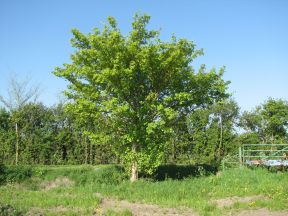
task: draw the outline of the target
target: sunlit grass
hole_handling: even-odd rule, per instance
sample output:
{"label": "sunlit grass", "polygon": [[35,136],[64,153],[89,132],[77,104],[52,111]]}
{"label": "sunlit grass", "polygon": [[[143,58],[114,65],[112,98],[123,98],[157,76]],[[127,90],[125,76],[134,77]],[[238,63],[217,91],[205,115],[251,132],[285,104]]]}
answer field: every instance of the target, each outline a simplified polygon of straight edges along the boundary
{"label": "sunlit grass", "polygon": [[[202,215],[222,215],[225,213],[252,208],[267,208],[270,210],[279,210],[288,209],[288,173],[272,173],[264,169],[258,169],[252,170],[247,168],[226,170],[219,175],[214,175],[199,177],[193,177],[182,180],[173,180],[157,181],[141,179],[137,182],[131,184],[121,173],[121,171],[113,166],[103,166],[99,167],[91,166],[83,166],[47,167],[37,167],[34,171],[33,177],[19,184],[9,184],[0,187],[0,204],[9,204],[25,213],[32,210],[38,211],[42,211],[47,215],[92,215],[99,206],[100,202],[99,193],[103,196],[126,200],[133,202],[139,202],[155,204],[165,207],[187,207],[192,209]],[[254,196],[259,194],[265,198],[245,203],[237,202],[232,205],[221,208],[216,205],[214,201],[221,198]],[[56,179],[60,177],[66,177],[72,181],[72,185],[56,187],[48,190],[43,190],[43,184]],[[110,215],[130,215],[129,211],[120,213],[110,210]]]}
{"label": "sunlit grass", "polygon": [[[113,187],[105,185],[94,185],[93,190],[101,193],[107,196],[111,196],[132,201],[138,201],[156,204],[167,207],[175,207],[184,206],[192,208],[201,213],[206,214],[210,212],[212,215],[219,214],[224,210],[218,208],[213,201],[222,198],[237,196],[242,197],[256,195],[263,195],[264,199],[251,204],[236,205],[235,208],[264,207],[273,210],[288,209],[288,173],[270,173],[269,171],[262,169],[252,170],[245,168],[241,169],[228,170],[224,172],[219,176],[212,175],[207,177],[192,178],[179,181],[175,180],[168,180],[160,182],[152,182],[141,180],[135,183],[125,182],[119,185]],[[233,209],[233,205],[229,208],[225,208],[224,211]]]}

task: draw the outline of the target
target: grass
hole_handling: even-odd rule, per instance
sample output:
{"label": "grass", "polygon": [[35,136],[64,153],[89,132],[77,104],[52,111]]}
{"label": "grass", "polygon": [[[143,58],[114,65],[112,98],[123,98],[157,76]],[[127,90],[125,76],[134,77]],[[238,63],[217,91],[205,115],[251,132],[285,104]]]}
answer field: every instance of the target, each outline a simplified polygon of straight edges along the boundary
{"label": "grass", "polygon": [[[219,175],[214,175],[195,177],[189,177],[182,180],[176,180],[168,179],[164,181],[158,181],[142,179],[135,183],[131,183],[127,180],[120,167],[112,166],[44,166],[34,168],[32,177],[24,180],[20,183],[9,183],[0,187],[0,205],[10,205],[22,212],[39,212],[45,215],[91,215],[99,210],[99,206],[100,202],[99,193],[103,196],[126,200],[133,202],[141,202],[155,204],[165,207],[173,207],[177,208],[183,206],[190,208],[202,215],[221,215],[245,209],[266,207],[270,210],[288,210],[288,172],[273,173],[263,169],[257,169],[253,170],[247,168],[226,170]],[[237,202],[230,206],[222,208],[219,208],[213,201],[222,198],[228,198],[234,196],[244,197],[254,195],[262,195],[267,198],[244,203]],[[60,177],[66,177],[74,183],[67,186],[63,185],[46,190],[43,190],[43,185],[48,184]],[[104,215],[132,215],[129,211],[116,212],[112,210],[108,210]]]}
{"label": "grass", "polygon": [[45,215],[59,215],[59,211],[63,212],[62,215],[92,215],[93,211],[100,204],[100,199],[91,193],[87,193],[88,191],[83,188],[79,187],[56,188],[49,191],[33,190],[21,185],[8,185],[0,188],[0,194],[2,195],[0,199],[0,203],[6,204],[10,204],[12,206],[17,207],[17,209],[23,212],[26,212],[30,210],[45,212]]}
{"label": "grass", "polygon": [[108,209],[105,213],[106,216],[132,216],[132,214],[129,210],[119,211],[117,212],[112,209]]}
{"label": "grass", "polygon": [[[288,173],[271,173],[263,169],[258,170],[242,169],[227,170],[219,176],[212,175],[207,177],[192,178],[179,181],[175,180],[168,180],[160,182],[149,182],[142,180],[133,184],[126,182],[116,186],[111,191],[111,187],[104,185],[94,185],[92,190],[96,190],[107,196],[112,196],[131,201],[139,201],[156,204],[167,207],[175,207],[184,206],[189,207],[204,215],[211,213],[211,215],[221,215],[225,211],[230,211],[234,208],[267,207],[268,209],[275,210],[288,209],[288,183]],[[262,195],[270,199],[254,202],[253,206],[237,205],[223,210],[218,208],[213,202],[213,200],[235,196],[251,196],[253,195]]]}

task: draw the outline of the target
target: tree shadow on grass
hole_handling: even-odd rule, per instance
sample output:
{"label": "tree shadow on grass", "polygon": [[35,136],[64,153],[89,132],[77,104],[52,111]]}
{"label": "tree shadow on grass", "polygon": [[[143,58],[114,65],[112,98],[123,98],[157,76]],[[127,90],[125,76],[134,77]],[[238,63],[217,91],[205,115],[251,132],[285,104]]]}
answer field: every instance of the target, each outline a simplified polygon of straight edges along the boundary
{"label": "tree shadow on grass", "polygon": [[153,175],[149,176],[140,174],[140,177],[149,178],[156,181],[163,181],[167,179],[179,180],[187,178],[205,176],[216,174],[218,170],[218,167],[216,166],[204,164],[194,165],[182,165],[168,164],[166,165],[162,165],[158,167]]}

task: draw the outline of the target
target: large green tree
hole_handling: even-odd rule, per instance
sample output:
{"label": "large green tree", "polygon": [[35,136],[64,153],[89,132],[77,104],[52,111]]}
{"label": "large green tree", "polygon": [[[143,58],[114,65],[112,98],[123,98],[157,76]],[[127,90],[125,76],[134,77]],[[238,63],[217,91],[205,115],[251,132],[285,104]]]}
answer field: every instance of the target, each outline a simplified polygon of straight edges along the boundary
{"label": "large green tree", "polygon": [[55,69],[54,74],[69,81],[69,85],[66,94],[72,101],[70,107],[88,122],[92,119],[99,121],[94,130],[95,139],[105,142],[113,143],[114,150],[121,158],[126,167],[131,173],[131,181],[138,179],[138,171],[150,173],[162,162],[165,146],[173,133],[172,125],[179,119],[200,105],[213,103],[227,96],[226,91],[228,83],[223,81],[222,76],[224,69],[222,68],[219,72],[214,69],[206,71],[205,66],[201,66],[197,74],[191,65],[192,61],[198,56],[202,54],[202,50],[197,50],[194,43],[185,39],[177,39],[174,35],[168,43],[160,40],[158,31],[146,29],[150,19],[148,15],[140,15],[136,14],[132,23],[132,29],[127,36],[122,35],[114,18],[108,17],[108,23],[101,32],[97,27],[93,32],[86,35],[75,29],[71,30],[73,34],[72,44],[76,51],[71,56],[71,62]]}

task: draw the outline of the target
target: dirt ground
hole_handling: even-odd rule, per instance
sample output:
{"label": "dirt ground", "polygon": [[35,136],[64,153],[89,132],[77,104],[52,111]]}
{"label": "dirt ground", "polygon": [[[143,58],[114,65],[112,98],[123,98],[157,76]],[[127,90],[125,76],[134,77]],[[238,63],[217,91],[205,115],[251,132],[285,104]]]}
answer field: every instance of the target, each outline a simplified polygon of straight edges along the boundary
{"label": "dirt ground", "polygon": [[168,216],[194,216],[198,215],[190,209],[186,208],[177,209],[175,208],[162,208],[156,205],[147,204],[139,203],[131,203],[127,201],[122,200],[120,201],[117,200],[104,198],[102,201],[100,208],[104,211],[110,209],[112,209],[116,211],[122,211],[127,210],[131,211],[133,215],[138,216],[159,216],[163,215]]}
{"label": "dirt ground", "polygon": [[260,209],[252,210],[246,210],[239,212],[241,213],[236,214],[236,216],[286,216],[288,215],[288,211],[285,211],[271,212],[268,210],[264,208]]}
{"label": "dirt ground", "polygon": [[[234,203],[238,202],[242,203],[251,202],[258,200],[266,200],[270,199],[262,195],[259,195],[257,196],[238,197],[236,196],[223,199],[215,200],[214,202],[217,206],[221,208],[233,205]],[[272,212],[267,209],[263,208],[260,209],[246,210],[244,210],[236,214],[234,213],[233,213],[229,215],[242,216],[288,216],[288,211],[280,211],[276,212],[274,211]]]}
{"label": "dirt ground", "polygon": [[[194,216],[199,215],[192,210],[188,208],[163,208],[156,205],[147,204],[141,203],[133,203],[123,200],[119,200],[103,198],[99,209],[102,213],[109,209],[116,211],[123,211],[127,210],[131,211],[134,216]],[[288,211],[284,211],[272,212],[264,208],[259,209],[249,210],[244,210],[240,212],[236,213],[231,213],[227,215],[240,216],[288,216]],[[224,199],[215,200],[216,205],[221,208],[232,205],[236,202],[249,202],[254,201],[258,199],[268,199],[263,196],[251,196],[249,197],[232,197]]]}
{"label": "dirt ground", "polygon": [[242,202],[242,203],[255,201],[260,199],[263,200],[269,199],[264,196],[260,195],[256,196],[252,196],[242,197],[233,196],[235,197],[230,197],[222,199],[215,200],[214,202],[217,206],[221,208],[230,206],[237,202]]}

